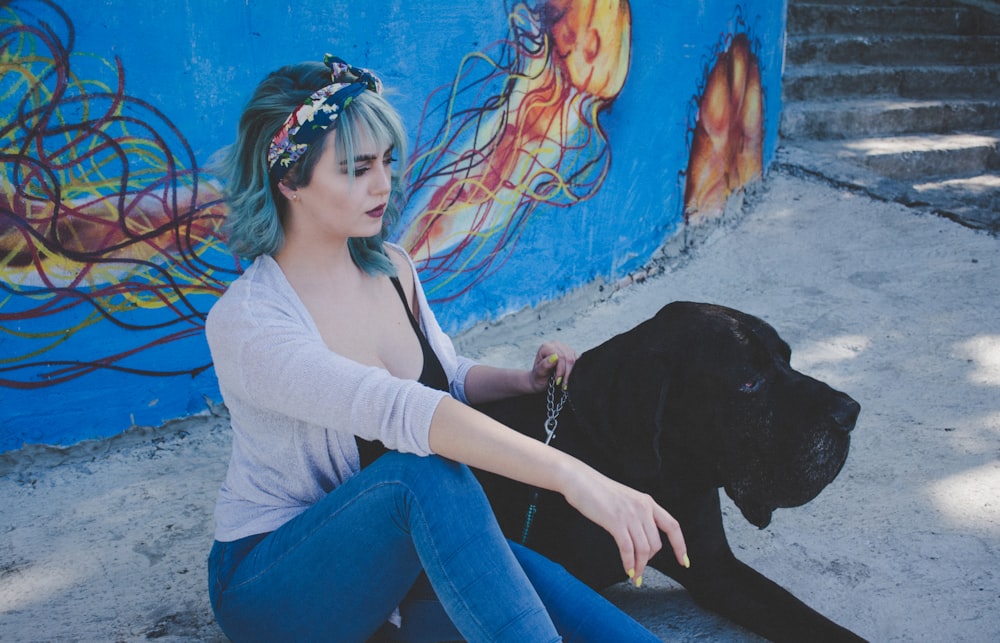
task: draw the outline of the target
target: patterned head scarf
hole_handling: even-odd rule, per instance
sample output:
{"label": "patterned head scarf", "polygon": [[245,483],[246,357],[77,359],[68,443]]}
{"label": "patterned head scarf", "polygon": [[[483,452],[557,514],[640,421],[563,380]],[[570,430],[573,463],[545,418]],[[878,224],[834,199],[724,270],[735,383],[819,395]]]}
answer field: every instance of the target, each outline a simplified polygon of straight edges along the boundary
{"label": "patterned head scarf", "polygon": [[382,94],[382,84],[380,79],[367,69],[354,67],[337,57],[326,54],[323,62],[330,68],[332,83],[313,93],[303,104],[290,114],[271,142],[268,153],[268,167],[273,181],[280,181],[291,167],[305,152],[310,144],[316,140],[335,123],[341,111],[357,96],[367,90]]}

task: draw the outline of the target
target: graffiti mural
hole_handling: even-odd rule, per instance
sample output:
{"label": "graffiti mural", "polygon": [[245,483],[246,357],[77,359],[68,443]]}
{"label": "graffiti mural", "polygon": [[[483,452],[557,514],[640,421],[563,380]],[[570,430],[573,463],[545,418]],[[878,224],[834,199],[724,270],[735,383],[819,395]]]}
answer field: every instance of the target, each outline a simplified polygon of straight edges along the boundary
{"label": "graffiti mural", "polygon": [[759,63],[746,31],[724,36],[724,48],[716,57],[697,98],[697,119],[690,141],[690,156],[686,174],[684,210],[686,220],[717,214],[723,209],[730,194],[761,175],[763,168],[763,91]]}
{"label": "graffiti mural", "polygon": [[[0,60],[6,118],[0,134],[4,172],[0,179],[0,336],[0,386],[9,389],[6,398],[29,400],[25,391],[68,386],[70,381],[100,372],[104,377],[116,373],[150,378],[184,375],[192,379],[211,367],[202,338],[204,314],[235,273],[234,263],[213,265],[212,258],[225,260],[216,234],[224,213],[218,191],[202,180],[183,137],[155,107],[126,94],[123,63],[77,55],[72,51],[74,32],[70,17],[54,3],[9,3],[0,14],[3,56]],[[22,413],[45,416],[44,406],[22,408]],[[9,427],[15,420],[6,418],[4,442],[8,445]]]}
{"label": "graffiti mural", "polygon": [[413,196],[408,211],[413,216],[403,224],[401,240],[418,265],[431,302],[449,302],[502,267],[503,257],[514,251],[522,224],[540,204],[566,208],[588,199],[600,189],[610,164],[610,146],[598,118],[622,89],[628,71],[631,22],[628,2],[551,0],[533,9],[520,2],[510,12],[511,33],[496,52],[476,52],[465,57],[453,84],[432,94],[431,102],[443,94],[445,99],[425,112],[444,111],[444,124],[426,142],[418,136],[415,159],[408,176]]}
{"label": "graffiti mural", "polygon": [[213,302],[242,268],[218,234],[226,212],[219,187],[206,173],[212,154],[230,142],[243,103],[260,77],[280,65],[332,51],[380,72],[413,135],[404,179],[411,195],[394,238],[411,251],[441,324],[451,332],[556,297],[596,279],[617,279],[640,267],[687,223],[710,218],[733,192],[763,173],[776,144],[779,87],[784,6],[762,0],[708,0],[678,7],[651,0],[439,0],[374,0],[368,3],[302,1],[293,16],[280,6],[228,0],[169,7],[153,0],[105,0],[86,9],[60,0],[0,0],[0,268],[0,452],[32,442],[64,444],[117,434],[132,424],[156,424],[205,409],[218,395],[202,324]]}

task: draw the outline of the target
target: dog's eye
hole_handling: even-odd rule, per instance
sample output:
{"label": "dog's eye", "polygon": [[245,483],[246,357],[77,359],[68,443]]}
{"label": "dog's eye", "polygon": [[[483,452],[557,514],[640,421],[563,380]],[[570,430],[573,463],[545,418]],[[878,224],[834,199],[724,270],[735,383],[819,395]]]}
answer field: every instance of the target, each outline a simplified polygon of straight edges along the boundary
{"label": "dog's eye", "polygon": [[739,389],[741,393],[750,394],[757,392],[763,385],[766,380],[762,377],[756,377],[749,380],[742,385]]}

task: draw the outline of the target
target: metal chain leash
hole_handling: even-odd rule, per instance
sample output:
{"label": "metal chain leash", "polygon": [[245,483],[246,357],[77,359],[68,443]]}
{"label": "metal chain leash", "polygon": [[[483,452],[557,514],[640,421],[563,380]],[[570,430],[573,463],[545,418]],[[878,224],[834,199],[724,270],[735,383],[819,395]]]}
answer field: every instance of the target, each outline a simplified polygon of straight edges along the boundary
{"label": "metal chain leash", "polygon": [[[558,424],[558,417],[569,396],[568,391],[560,388],[559,399],[556,403],[555,394],[556,387],[554,375],[549,380],[547,389],[546,404],[547,417],[544,424],[546,436],[544,443],[548,446],[554,437]],[[533,520],[537,511],[537,503],[540,491],[536,488],[532,488],[529,497],[529,506],[527,510],[520,543],[525,545],[528,539]]]}
{"label": "metal chain leash", "polygon": [[546,434],[545,444],[548,445],[554,437],[558,423],[558,417],[569,396],[566,389],[560,389],[560,394],[558,404],[555,400],[555,394],[556,386],[554,377],[550,377],[548,384],[546,404],[547,416],[544,426]]}

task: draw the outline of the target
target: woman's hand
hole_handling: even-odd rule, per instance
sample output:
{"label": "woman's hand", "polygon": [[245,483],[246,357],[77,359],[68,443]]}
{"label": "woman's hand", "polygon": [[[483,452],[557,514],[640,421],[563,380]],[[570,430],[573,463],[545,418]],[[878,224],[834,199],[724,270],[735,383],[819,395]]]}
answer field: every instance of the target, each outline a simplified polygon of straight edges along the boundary
{"label": "woman's hand", "polygon": [[450,397],[444,397],[439,403],[432,419],[428,437],[431,451],[470,466],[504,476],[523,483],[562,494],[572,506],[611,534],[619,549],[624,572],[639,586],[647,563],[662,547],[660,532],[666,533],[677,562],[687,568],[687,550],[680,527],[675,519],[649,496],[611,479],[570,455],[510,429],[476,410]]}
{"label": "woman's hand", "polygon": [[541,392],[546,389],[550,377],[555,375],[556,385],[567,389],[570,375],[578,355],[573,349],[558,341],[550,341],[542,344],[536,353],[532,369],[529,373],[529,379],[531,390],[535,392]]}
{"label": "woman's hand", "polygon": [[575,480],[567,481],[564,494],[568,502],[584,515],[610,533],[618,546],[624,570],[636,587],[640,587],[646,564],[662,547],[660,532],[666,533],[677,562],[685,568],[690,566],[686,546],[680,526],[676,520],[649,496],[608,478],[585,465],[574,472]]}
{"label": "woman's hand", "polygon": [[472,367],[466,375],[465,390],[467,400],[474,405],[510,397],[546,391],[550,375],[556,378],[558,386],[566,387],[570,373],[577,358],[576,352],[562,343],[553,341],[542,344],[536,354],[532,368],[528,370],[500,368],[480,364]]}
{"label": "woman's hand", "polygon": [[[618,546],[625,572],[637,587],[641,586],[646,563],[662,549],[661,531],[666,534],[679,564],[685,567],[690,565],[681,528],[675,519],[649,496],[608,478],[584,464],[574,480],[566,484],[564,494],[568,502],[584,515],[610,533]],[[539,392],[546,390],[550,377],[555,377],[555,384],[567,389],[569,378],[577,357],[576,352],[561,342],[545,342],[537,351],[532,370],[529,374],[532,390]]]}

